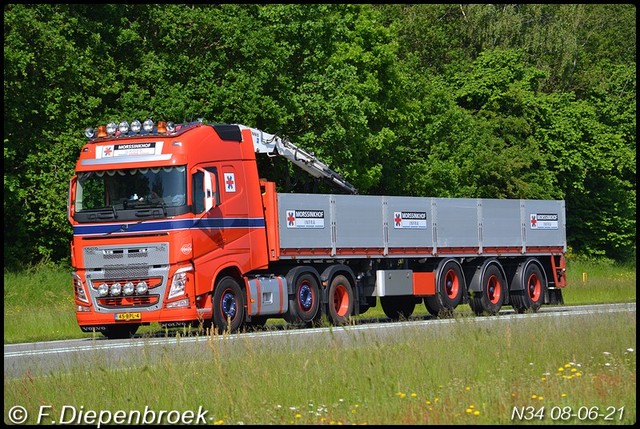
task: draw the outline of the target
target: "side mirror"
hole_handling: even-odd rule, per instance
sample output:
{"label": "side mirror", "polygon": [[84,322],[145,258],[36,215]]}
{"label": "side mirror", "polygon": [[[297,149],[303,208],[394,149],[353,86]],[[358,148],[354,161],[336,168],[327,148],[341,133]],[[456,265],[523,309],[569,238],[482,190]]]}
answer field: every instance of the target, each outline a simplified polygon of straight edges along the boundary
{"label": "side mirror", "polygon": [[73,216],[75,212],[75,200],[77,185],[77,175],[75,175],[70,179],[68,196],[67,203],[67,213],[69,222],[71,223]]}
{"label": "side mirror", "polygon": [[217,190],[216,177],[213,173],[203,169],[203,181],[204,199],[205,213],[216,206],[217,196],[216,198]]}

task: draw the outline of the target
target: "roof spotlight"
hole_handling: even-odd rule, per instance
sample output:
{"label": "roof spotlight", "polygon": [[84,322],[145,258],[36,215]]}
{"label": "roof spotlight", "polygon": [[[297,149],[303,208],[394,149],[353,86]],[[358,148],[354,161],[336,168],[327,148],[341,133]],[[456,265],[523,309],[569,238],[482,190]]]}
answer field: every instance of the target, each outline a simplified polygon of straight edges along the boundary
{"label": "roof spotlight", "polygon": [[132,121],[131,126],[131,131],[135,133],[139,133],[141,129],[141,125],[140,121],[136,119],[137,120]]}
{"label": "roof spotlight", "polygon": [[146,119],[143,124],[143,127],[144,131],[149,132],[150,132],[153,130],[154,124],[152,120],[150,119]]}
{"label": "roof spotlight", "polygon": [[106,131],[108,135],[111,135],[115,134],[117,127],[117,125],[113,122],[109,122],[106,127]]}

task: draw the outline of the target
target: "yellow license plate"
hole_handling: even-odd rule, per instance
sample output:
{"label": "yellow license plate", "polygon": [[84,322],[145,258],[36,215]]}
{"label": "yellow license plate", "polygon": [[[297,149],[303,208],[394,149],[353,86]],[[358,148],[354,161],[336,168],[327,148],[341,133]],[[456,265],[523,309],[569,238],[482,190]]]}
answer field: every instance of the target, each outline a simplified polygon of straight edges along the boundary
{"label": "yellow license plate", "polygon": [[115,314],[115,320],[118,321],[126,321],[137,320],[141,320],[141,313],[137,312],[135,313],[119,313]]}

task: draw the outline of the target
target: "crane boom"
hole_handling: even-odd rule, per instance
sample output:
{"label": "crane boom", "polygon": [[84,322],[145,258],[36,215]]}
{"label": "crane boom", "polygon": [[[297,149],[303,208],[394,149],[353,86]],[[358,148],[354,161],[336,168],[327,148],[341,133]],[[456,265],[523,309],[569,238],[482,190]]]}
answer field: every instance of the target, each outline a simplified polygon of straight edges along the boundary
{"label": "crane boom", "polygon": [[297,146],[285,139],[273,134],[267,133],[261,130],[242,125],[238,125],[242,129],[250,129],[256,154],[257,153],[265,153],[272,156],[279,155],[284,157],[300,168],[306,171],[314,177],[324,179],[346,191],[351,194],[358,194],[357,189],[339,174],[331,169],[312,154]]}

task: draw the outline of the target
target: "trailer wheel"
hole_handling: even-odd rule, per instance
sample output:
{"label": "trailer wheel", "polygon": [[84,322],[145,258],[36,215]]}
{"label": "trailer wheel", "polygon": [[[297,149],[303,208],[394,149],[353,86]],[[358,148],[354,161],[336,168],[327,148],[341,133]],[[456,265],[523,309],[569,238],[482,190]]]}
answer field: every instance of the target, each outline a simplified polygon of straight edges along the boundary
{"label": "trailer wheel", "polygon": [[105,326],[105,330],[101,331],[104,336],[109,339],[124,339],[132,337],[136,333],[138,329],[139,325],[135,324],[119,324],[117,325],[111,325]]}
{"label": "trailer wheel", "polygon": [[514,310],[518,313],[523,313],[529,310],[535,312],[539,310],[544,300],[544,295],[547,288],[546,281],[539,266],[534,263],[530,263],[523,274],[522,281],[524,282],[522,290],[514,291],[511,292],[511,300]]}
{"label": "trailer wheel", "polygon": [[233,333],[237,332],[243,323],[245,316],[245,306],[242,291],[237,281],[232,277],[227,276],[221,279],[216,286],[213,298],[213,322],[219,334],[226,332]]}
{"label": "trailer wheel", "polygon": [[463,293],[466,288],[464,283],[464,279],[460,265],[454,260],[447,260],[438,270],[438,282],[436,289],[436,295],[425,297],[423,301],[428,312],[432,315],[438,317],[447,317],[452,315],[454,310],[462,301]]}
{"label": "trailer wheel", "polygon": [[329,320],[333,325],[340,325],[347,324],[351,315],[353,312],[354,302],[352,286],[348,279],[343,275],[337,275],[331,282],[328,292],[328,303],[326,312]]}
{"label": "trailer wheel", "polygon": [[435,299],[430,299],[433,297],[424,297],[423,301],[426,309],[432,316],[437,317],[442,317],[446,316],[446,312],[444,311],[444,307]]}
{"label": "trailer wheel", "polygon": [[320,289],[318,281],[313,274],[307,272],[299,275],[294,282],[294,298],[288,303],[291,309],[292,321],[308,325],[316,323],[320,320],[321,312],[319,311],[320,305]]}
{"label": "trailer wheel", "polygon": [[383,311],[387,317],[395,321],[408,319],[413,313],[415,309],[415,298],[412,296],[380,296],[380,301]]}
{"label": "trailer wheel", "polygon": [[470,298],[469,305],[476,315],[488,314],[493,315],[497,314],[500,310],[504,301],[504,297],[506,288],[506,281],[498,266],[491,264],[486,269],[482,277],[482,288],[481,292],[477,292]]}

